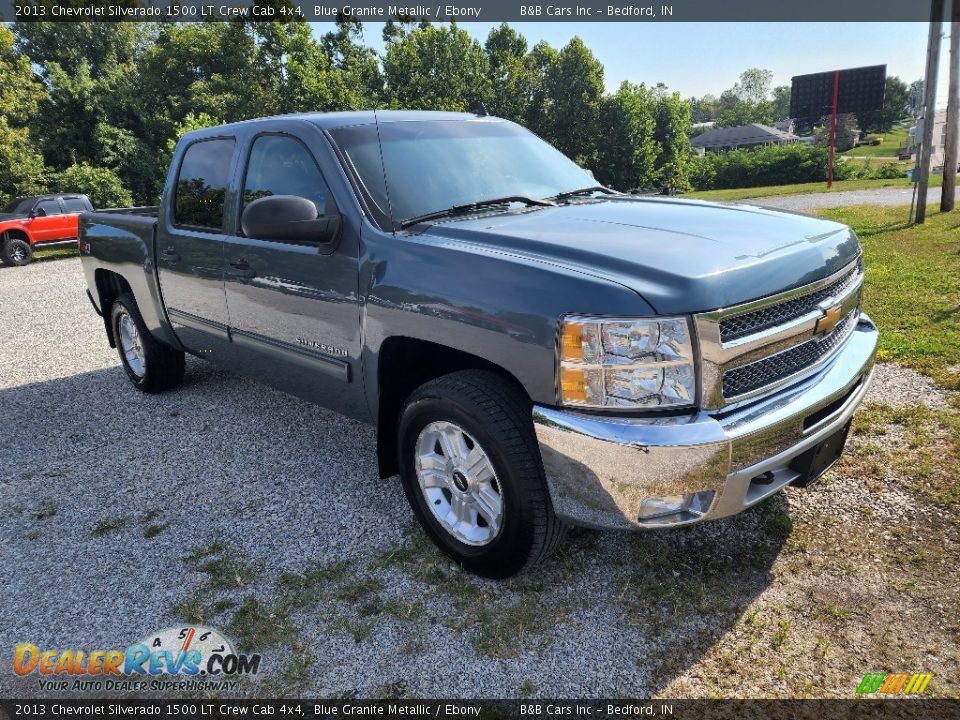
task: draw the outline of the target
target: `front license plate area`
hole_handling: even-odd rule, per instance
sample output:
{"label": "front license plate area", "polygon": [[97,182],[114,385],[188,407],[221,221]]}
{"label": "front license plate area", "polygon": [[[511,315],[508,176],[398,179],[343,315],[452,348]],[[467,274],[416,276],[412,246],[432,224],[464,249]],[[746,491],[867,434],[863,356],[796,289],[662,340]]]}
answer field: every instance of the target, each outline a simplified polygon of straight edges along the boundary
{"label": "front license plate area", "polygon": [[789,464],[791,469],[801,474],[792,484],[799,487],[808,487],[814,483],[834,465],[840,457],[843,451],[852,421],[848,421],[842,428],[796,458]]}

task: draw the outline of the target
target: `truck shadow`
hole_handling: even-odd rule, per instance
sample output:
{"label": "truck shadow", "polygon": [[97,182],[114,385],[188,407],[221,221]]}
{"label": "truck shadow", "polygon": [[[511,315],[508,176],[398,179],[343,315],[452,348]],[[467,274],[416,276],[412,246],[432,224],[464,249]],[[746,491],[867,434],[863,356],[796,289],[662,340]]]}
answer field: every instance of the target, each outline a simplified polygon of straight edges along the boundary
{"label": "truck shadow", "polygon": [[[772,567],[790,533],[791,523],[783,494],[734,518],[685,529],[637,534],[573,530],[559,554],[539,568],[505,582],[488,581],[466,575],[438,553],[417,529],[397,478],[378,479],[373,429],[198,361],[189,360],[187,382],[180,391],[147,397],[129,386],[119,366],[0,390],[0,419],[8,431],[0,462],[0,495],[5,522],[0,524],[0,541],[7,549],[0,571],[29,584],[30,592],[9,594],[0,620],[0,646],[23,641],[71,647],[115,647],[184,619],[184,598],[213,584],[208,572],[187,560],[197,549],[217,543],[255,579],[217,589],[219,598],[253,594],[266,606],[285,597],[278,589],[291,578],[324,578],[314,597],[302,592],[290,607],[297,634],[308,639],[314,660],[303,688],[371,695],[379,682],[402,679],[416,696],[458,696],[452,676],[467,658],[474,671],[490,678],[488,696],[517,696],[524,678],[535,678],[536,692],[556,696],[646,696],[657,694],[704,656],[774,581]],[[439,669],[431,677],[413,676],[401,648],[410,646]],[[287,652],[266,634],[243,638],[278,663]],[[98,597],[111,587],[111,613],[92,613],[77,598]],[[224,610],[203,620],[239,633],[236,610]],[[357,675],[343,674],[345,652],[357,662]],[[318,574],[322,568],[346,568],[343,574]],[[434,618],[433,629],[424,635],[423,618]]]}

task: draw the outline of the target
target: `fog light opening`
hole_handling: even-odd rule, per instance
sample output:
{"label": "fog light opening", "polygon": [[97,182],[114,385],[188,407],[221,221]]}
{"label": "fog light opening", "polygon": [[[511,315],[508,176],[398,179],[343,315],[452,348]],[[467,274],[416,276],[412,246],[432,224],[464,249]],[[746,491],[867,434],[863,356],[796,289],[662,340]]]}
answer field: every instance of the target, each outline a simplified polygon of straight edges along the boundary
{"label": "fog light opening", "polygon": [[676,515],[687,516],[676,519],[679,522],[695,519],[704,515],[708,510],[712,502],[715,492],[710,490],[681,495],[673,495],[648,498],[642,501],[639,516],[639,521],[643,522]]}

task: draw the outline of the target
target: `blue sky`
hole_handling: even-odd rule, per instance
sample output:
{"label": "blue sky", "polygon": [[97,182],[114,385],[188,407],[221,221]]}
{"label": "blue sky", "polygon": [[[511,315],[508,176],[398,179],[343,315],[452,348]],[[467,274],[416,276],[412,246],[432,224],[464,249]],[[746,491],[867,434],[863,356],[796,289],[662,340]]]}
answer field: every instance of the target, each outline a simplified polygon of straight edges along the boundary
{"label": "blue sky", "polygon": [[[686,96],[710,93],[717,95],[733,85],[742,70],[752,67],[768,68],[774,72],[774,85],[787,84],[794,75],[867,65],[887,64],[889,74],[898,76],[908,83],[923,76],[928,25],[920,23],[661,23],[622,22],[615,23],[513,23],[531,45],[542,39],[559,48],[578,34],[604,65],[607,90],[614,90],[623,79],[650,84],[662,82]],[[382,50],[381,23],[367,23],[365,40],[368,44]],[[495,23],[461,23],[465,29],[482,42]],[[941,105],[945,103],[947,42],[940,53],[943,60],[938,92]],[[315,33],[322,34],[333,24],[315,23]]]}

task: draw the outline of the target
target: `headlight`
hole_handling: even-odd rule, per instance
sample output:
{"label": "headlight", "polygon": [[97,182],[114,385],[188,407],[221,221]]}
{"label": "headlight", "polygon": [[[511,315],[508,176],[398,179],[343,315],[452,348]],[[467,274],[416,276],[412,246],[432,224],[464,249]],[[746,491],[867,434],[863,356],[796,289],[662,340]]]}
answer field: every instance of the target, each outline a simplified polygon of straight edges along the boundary
{"label": "headlight", "polygon": [[663,408],[693,405],[695,401],[696,384],[692,345],[688,320],[683,317],[644,319],[608,319],[577,317],[566,317],[561,322],[559,350],[559,377],[560,402],[565,405],[601,408]]}

